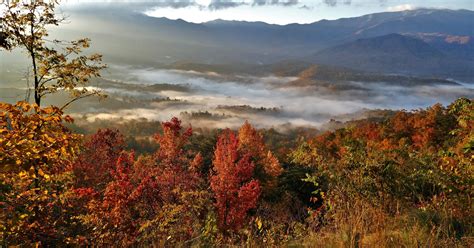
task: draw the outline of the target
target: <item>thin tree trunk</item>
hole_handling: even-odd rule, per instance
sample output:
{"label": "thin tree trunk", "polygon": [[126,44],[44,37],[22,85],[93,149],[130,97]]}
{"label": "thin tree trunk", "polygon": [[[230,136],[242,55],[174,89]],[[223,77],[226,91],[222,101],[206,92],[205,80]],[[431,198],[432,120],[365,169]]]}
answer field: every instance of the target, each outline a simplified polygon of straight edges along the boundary
{"label": "thin tree trunk", "polygon": [[[31,42],[29,50],[32,61],[34,81],[34,83],[35,95],[34,93],[35,102],[39,107],[41,103],[41,98],[39,90],[39,81],[37,73],[37,69],[34,46],[35,46],[34,20],[34,13],[31,13],[30,31],[31,33]],[[40,183],[39,180],[39,163],[41,163],[36,158],[33,164],[35,177],[34,180],[35,193],[39,192]],[[39,210],[38,206],[35,206],[33,212],[34,210],[35,217],[33,218],[38,219],[39,217]],[[36,130],[36,134],[38,135],[40,131],[39,125]],[[36,135],[33,139],[37,139]]]}
{"label": "thin tree trunk", "polygon": [[34,52],[29,53],[31,54],[33,67],[34,80],[34,84],[35,94],[34,93],[35,102],[39,107],[41,103],[41,97],[39,93],[39,82],[37,72],[36,60],[35,57]]}
{"label": "thin tree trunk", "polygon": [[39,81],[37,72],[37,68],[35,54],[34,47],[35,43],[34,30],[34,15],[32,15],[31,19],[30,28],[31,36],[32,38],[29,51],[31,56],[33,69],[34,82],[35,96],[34,94],[35,102],[38,106],[40,106],[41,102],[41,97],[39,91]]}

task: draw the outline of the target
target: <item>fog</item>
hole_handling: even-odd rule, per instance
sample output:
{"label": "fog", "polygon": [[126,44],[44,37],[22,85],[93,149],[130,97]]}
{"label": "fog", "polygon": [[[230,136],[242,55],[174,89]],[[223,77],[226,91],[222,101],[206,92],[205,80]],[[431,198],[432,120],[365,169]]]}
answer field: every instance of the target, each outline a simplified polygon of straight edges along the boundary
{"label": "fog", "polygon": [[[424,108],[437,103],[448,104],[459,97],[474,98],[474,88],[470,85],[395,86],[384,83],[345,82],[342,90],[332,90],[316,85],[301,87],[292,86],[291,82],[297,78],[271,76],[265,77],[239,76],[242,80],[226,80],[226,76],[215,73],[203,73],[192,71],[168,70],[148,68],[137,68],[112,65],[105,77],[109,82],[98,86],[113,100],[130,102],[121,107],[104,108],[103,104],[91,99],[87,102],[93,106],[85,111],[74,111],[74,115],[84,117],[91,121],[98,119],[120,119],[125,120],[143,118],[151,120],[167,120],[176,115],[194,126],[226,128],[235,128],[247,120],[259,127],[303,126],[320,127],[331,119],[347,119],[347,115],[369,109],[413,109]],[[175,90],[168,90],[169,86],[180,86]]]}
{"label": "fog", "polygon": [[[462,83],[455,85],[424,85],[390,84],[382,82],[335,82],[328,85],[312,84],[301,86],[294,84],[296,77],[279,77],[272,75],[261,77],[245,75],[235,75],[231,77],[213,72],[203,72],[160,69],[148,67],[124,66],[111,64],[103,74],[103,79],[92,82],[91,87],[102,90],[109,97],[104,101],[98,101],[95,97],[79,101],[68,110],[69,114],[92,121],[97,119],[126,120],[145,118],[149,120],[164,121],[176,116],[193,125],[212,128],[236,128],[246,120],[261,128],[289,126],[294,127],[301,126],[320,127],[331,119],[340,120],[347,120],[348,114],[358,113],[368,109],[412,109],[425,108],[436,103],[448,104],[459,97],[474,98],[474,88],[472,84]],[[8,76],[11,80],[3,79],[0,92],[0,100],[11,102],[24,99],[26,87],[21,70],[10,70]],[[60,94],[46,99],[46,103],[59,105],[66,101],[67,95]],[[8,84],[14,80],[17,84]],[[357,118],[357,114],[348,116]]]}

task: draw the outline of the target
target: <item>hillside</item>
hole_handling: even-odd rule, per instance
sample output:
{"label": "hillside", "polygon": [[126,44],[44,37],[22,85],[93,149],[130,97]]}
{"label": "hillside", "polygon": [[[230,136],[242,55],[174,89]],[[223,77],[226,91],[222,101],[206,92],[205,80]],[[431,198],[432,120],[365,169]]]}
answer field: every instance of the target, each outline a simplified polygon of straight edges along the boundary
{"label": "hillside", "polygon": [[293,86],[301,86],[314,84],[317,81],[332,84],[342,82],[352,82],[350,81],[371,83],[380,82],[389,83],[393,85],[415,86],[426,85],[459,85],[456,82],[439,77],[433,76],[429,77],[417,76],[395,75],[385,74],[386,71],[366,72],[362,70],[349,69],[347,65],[338,66],[334,65],[315,64],[309,62],[294,60],[289,60],[272,64],[262,65],[240,64],[207,64],[187,62],[179,62],[164,66],[162,68],[205,73],[208,78],[221,79],[225,79],[239,81],[245,81],[245,76],[267,76],[292,77],[297,79],[289,84]]}
{"label": "hillside", "polygon": [[[31,105],[22,101],[14,105],[2,103],[0,109],[7,114],[0,117],[0,129],[3,135],[0,160],[7,169],[1,170],[2,202],[0,239],[3,243],[30,246],[36,243],[48,247],[60,243],[82,246],[93,244],[119,244],[124,247],[146,246],[150,244],[177,246],[200,246],[225,245],[263,247],[270,243],[277,247],[288,246],[354,247],[361,244],[373,247],[415,247],[421,243],[428,243],[436,247],[469,247],[472,242],[472,191],[473,121],[474,103],[466,98],[457,100],[448,106],[437,105],[415,111],[380,111],[365,119],[346,123],[331,121],[336,130],[314,134],[299,130],[287,133],[279,133],[273,129],[257,130],[246,121],[238,130],[213,130],[202,133],[186,127],[176,118],[161,123],[141,121],[108,123],[111,129],[100,129],[84,138],[71,131],[60,122],[62,116],[49,107],[34,115],[27,112]],[[34,135],[38,118],[46,124],[40,142],[27,138]],[[33,171],[31,162],[38,158],[49,163],[36,165],[39,173]],[[88,130],[91,123],[84,123],[75,130]],[[30,187],[37,181],[40,189]],[[211,115],[202,111],[199,116]],[[359,239],[348,239],[351,234]],[[128,131],[123,134],[117,128]]]}
{"label": "hillside", "polygon": [[431,73],[440,76],[446,76],[454,74],[461,75],[469,77],[473,75],[472,71],[474,63],[470,61],[456,58],[450,54],[446,54],[428,44],[421,40],[406,36],[397,34],[390,34],[371,38],[358,40],[341,45],[326,49],[317,53],[308,59],[313,62],[353,68],[359,70],[383,73],[394,73],[420,75]]}

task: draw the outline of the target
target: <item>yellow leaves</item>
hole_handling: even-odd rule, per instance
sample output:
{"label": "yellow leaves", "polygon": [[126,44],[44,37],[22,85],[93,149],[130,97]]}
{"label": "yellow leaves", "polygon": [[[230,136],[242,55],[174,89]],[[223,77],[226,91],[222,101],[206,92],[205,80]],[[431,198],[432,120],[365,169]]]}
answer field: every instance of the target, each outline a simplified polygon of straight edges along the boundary
{"label": "yellow leaves", "polygon": [[47,173],[46,175],[42,169],[39,169],[38,172],[39,175],[45,179],[47,180],[45,181],[49,181],[51,178]]}
{"label": "yellow leaves", "polygon": [[[72,134],[62,125],[62,119],[61,112],[55,107],[40,108],[36,105],[25,102],[19,102],[15,104],[0,103],[0,134],[0,163],[3,172],[8,167],[12,167],[13,171],[19,171],[27,165],[47,166],[63,165],[68,161],[72,160],[78,149],[78,141],[81,136]],[[46,172],[45,178],[49,177]],[[31,111],[34,107],[35,111]]]}
{"label": "yellow leaves", "polygon": [[44,108],[43,111],[44,114],[52,114],[54,112],[54,108]]}
{"label": "yellow leaves", "polygon": [[19,102],[18,102],[16,106],[22,109],[23,112],[29,112],[27,111],[31,110],[32,106],[28,103],[25,101],[21,101]]}
{"label": "yellow leaves", "polygon": [[259,231],[260,230],[261,230],[263,226],[263,225],[262,221],[260,217],[257,217],[255,220],[256,225]]}
{"label": "yellow leaves", "polygon": [[7,103],[3,102],[0,102],[0,109],[4,109],[4,110],[8,109],[11,105]]}
{"label": "yellow leaves", "polygon": [[268,150],[264,165],[264,169],[266,173],[274,177],[278,177],[283,171],[283,169],[280,164],[278,160],[273,154],[270,150],[269,152]]}
{"label": "yellow leaves", "polygon": [[45,173],[43,169],[41,168],[38,169],[37,174],[40,177],[37,177],[35,172],[35,168],[33,166],[27,171],[23,170],[18,173],[16,178],[25,182],[35,179],[40,178],[42,178],[47,182],[51,181],[51,177],[49,174]]}
{"label": "yellow leaves", "polygon": [[50,143],[54,143],[55,141],[55,139],[51,137],[47,134],[46,134],[42,137],[44,137],[44,139]]}
{"label": "yellow leaves", "polygon": [[[89,56],[80,55],[83,49],[88,48],[90,40],[88,39],[79,39],[81,40],[72,41],[70,45],[63,48],[63,51],[55,50],[54,48],[44,47],[40,50],[38,50],[39,75],[41,75],[41,80],[40,84],[43,86],[39,89],[39,92],[42,96],[54,93],[60,90],[63,90],[70,93],[75,98],[80,98],[91,93],[89,92],[74,91],[77,86],[81,85],[85,86],[92,77],[100,77],[99,71],[106,67],[101,62],[103,56],[96,54]],[[78,56],[68,56],[75,53]]]}
{"label": "yellow leaves", "polygon": [[22,172],[18,173],[18,175],[20,178],[24,178],[28,176],[28,173],[25,171],[20,171]]}
{"label": "yellow leaves", "polygon": [[29,177],[33,178],[33,179],[37,178],[35,173],[35,169],[34,166],[31,166],[29,169],[29,174],[28,172]]}

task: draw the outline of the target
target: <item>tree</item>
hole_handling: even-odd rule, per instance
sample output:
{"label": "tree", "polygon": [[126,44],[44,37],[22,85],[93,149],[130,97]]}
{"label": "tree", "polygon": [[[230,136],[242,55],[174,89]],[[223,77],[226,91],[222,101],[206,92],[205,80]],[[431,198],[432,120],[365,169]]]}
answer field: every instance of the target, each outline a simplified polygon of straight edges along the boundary
{"label": "tree", "polygon": [[276,185],[276,178],[281,174],[283,170],[277,158],[273,154],[270,150],[268,150],[264,142],[263,137],[247,120],[239,130],[238,133],[239,146],[238,148],[243,154],[248,153],[255,164],[256,175],[260,182],[265,185],[265,188],[270,188]]}
{"label": "tree", "polygon": [[69,168],[79,150],[79,144],[80,136],[69,132],[62,122],[71,120],[69,116],[63,117],[61,111],[55,107],[43,108],[20,101],[16,105],[0,103],[0,241],[4,242],[2,246],[14,245],[27,246],[39,245],[50,246],[56,242],[63,243],[73,242],[75,234],[70,232],[75,224],[66,200],[67,189],[71,182]]}
{"label": "tree", "polygon": [[[89,96],[101,94],[96,90],[91,91],[85,88],[91,77],[96,77],[100,76],[99,71],[105,67],[101,62],[103,57],[99,54],[85,55],[81,55],[82,50],[89,47],[90,39],[82,39],[68,42],[56,40],[48,41],[48,26],[58,26],[64,19],[57,16],[55,12],[55,8],[59,2],[58,0],[40,0],[28,1],[12,0],[3,2],[3,12],[0,16],[1,34],[1,41],[2,47],[12,49],[18,47],[25,49],[31,61],[31,74],[33,78],[34,86],[34,102],[40,107],[43,97],[61,90],[68,91],[73,99],[66,103],[59,109],[63,109],[76,100]],[[62,47],[61,52],[54,47]]]}
{"label": "tree", "polygon": [[[56,242],[69,243],[75,240],[72,226],[77,224],[72,215],[67,214],[71,206],[67,204],[68,190],[72,182],[70,169],[72,162],[78,152],[79,135],[72,134],[63,125],[63,121],[72,122],[72,118],[63,115],[63,109],[76,100],[93,95],[99,95],[100,91],[90,91],[85,88],[91,78],[100,76],[99,71],[105,67],[101,62],[101,55],[95,54],[87,56],[80,53],[89,46],[89,38],[69,42],[47,39],[49,26],[59,25],[63,19],[56,16],[55,7],[59,4],[57,0],[46,1],[42,0],[28,1],[12,0],[2,1],[0,17],[0,47],[9,50],[19,47],[25,50],[31,61],[31,73],[34,83],[34,105],[21,101],[14,105],[0,103],[0,144],[0,168],[2,180],[2,217],[0,224],[1,238],[8,244],[15,244],[28,246],[37,245],[52,245]],[[70,93],[72,98],[61,107],[53,107],[41,108],[42,98],[61,90]],[[62,47],[60,52],[56,47]]]}
{"label": "tree", "polygon": [[[79,160],[78,163],[86,162],[86,167],[91,167],[96,169],[108,168],[108,176],[104,177],[103,187],[92,187],[80,188],[76,190],[85,200],[86,212],[81,218],[83,222],[90,227],[92,244],[129,246],[140,244],[145,244],[161,246],[165,244],[180,244],[198,235],[209,204],[207,191],[203,187],[197,171],[203,158],[198,154],[194,156],[184,148],[192,134],[192,128],[183,129],[180,121],[175,117],[171,121],[162,123],[163,134],[154,135],[160,147],[153,155],[140,156],[136,159],[133,152],[123,151],[117,154],[121,149],[120,145],[120,136],[114,132],[104,131],[90,140],[94,146],[99,148],[88,150],[87,155],[92,158],[105,157],[108,165],[98,162],[94,163],[87,160]],[[109,141],[119,141],[112,144],[105,143],[104,137],[109,137]]]}
{"label": "tree", "polygon": [[99,129],[97,133],[88,138],[88,139],[83,146],[83,150],[73,165],[74,178],[76,187],[83,188],[91,187],[98,191],[102,191],[106,184],[111,181],[111,170],[114,169],[114,165],[118,158],[125,148],[125,143],[123,135],[118,130],[104,129]]}
{"label": "tree", "polygon": [[220,136],[218,140],[214,155],[213,166],[214,173],[211,178],[211,188],[215,195],[220,228],[224,230],[237,230],[241,228],[245,221],[249,210],[255,208],[261,192],[260,184],[258,180],[252,179],[254,172],[255,165],[251,160],[250,154],[247,153],[243,154],[238,151],[239,142],[235,134],[231,130],[226,130]]}

